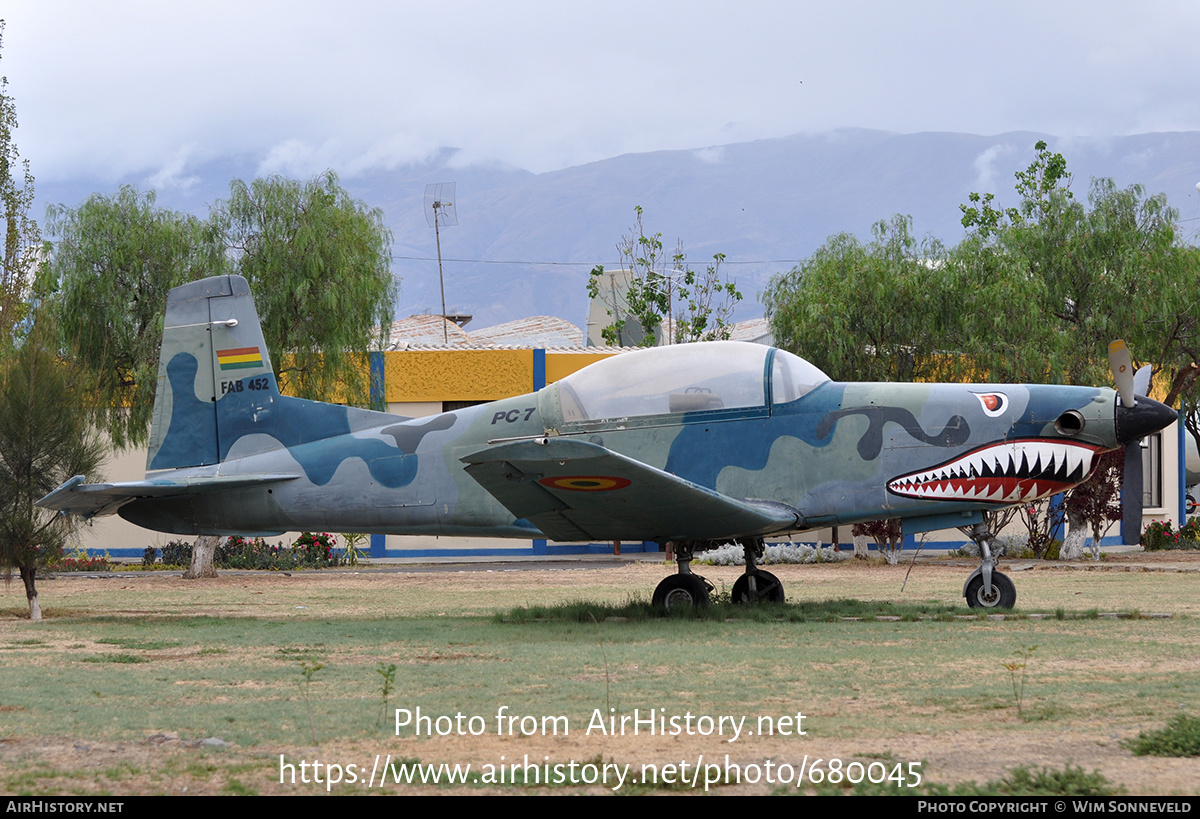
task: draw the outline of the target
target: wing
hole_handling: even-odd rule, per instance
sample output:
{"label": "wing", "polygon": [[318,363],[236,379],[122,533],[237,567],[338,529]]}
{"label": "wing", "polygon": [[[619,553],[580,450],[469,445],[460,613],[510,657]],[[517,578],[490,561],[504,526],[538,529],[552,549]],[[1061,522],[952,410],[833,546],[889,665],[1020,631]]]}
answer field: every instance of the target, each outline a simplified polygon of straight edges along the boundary
{"label": "wing", "polygon": [[84,519],[113,514],[124,504],[134,499],[167,497],[282,482],[296,479],[296,475],[236,475],[178,478],[104,484],[85,484],[84,476],[75,476],[38,501],[36,505],[68,514],[81,515]]}
{"label": "wing", "polygon": [[560,541],[597,540],[718,540],[794,530],[801,526],[802,516],[797,510],[782,503],[732,498],[591,443],[557,438],[541,438],[496,445],[462,458],[468,474],[518,518],[528,520],[551,539]]}

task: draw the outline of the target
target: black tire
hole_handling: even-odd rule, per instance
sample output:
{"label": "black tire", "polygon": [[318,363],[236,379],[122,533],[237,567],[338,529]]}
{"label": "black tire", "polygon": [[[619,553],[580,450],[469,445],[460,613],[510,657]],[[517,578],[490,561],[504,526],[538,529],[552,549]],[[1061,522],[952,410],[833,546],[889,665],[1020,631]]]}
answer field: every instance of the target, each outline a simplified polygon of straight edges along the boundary
{"label": "black tire", "polygon": [[710,602],[709,592],[711,588],[703,578],[692,574],[676,574],[665,578],[656,588],[652,598],[652,604],[668,611],[695,608],[706,608]]}
{"label": "black tire", "polygon": [[969,608],[989,608],[1010,609],[1015,606],[1016,598],[1015,586],[1009,576],[997,571],[992,571],[992,588],[989,592],[985,592],[982,573],[972,577],[968,583],[965,595]]}
{"label": "black tire", "polygon": [[[785,593],[781,581],[770,572],[759,570],[757,574],[756,588],[759,602],[781,603],[785,601]],[[750,603],[749,588],[749,574],[743,574],[734,583],[731,594],[732,603]]]}
{"label": "black tire", "polygon": [[1196,499],[1190,494],[1186,495],[1185,509],[1186,515],[1191,515],[1195,513],[1197,505]]}

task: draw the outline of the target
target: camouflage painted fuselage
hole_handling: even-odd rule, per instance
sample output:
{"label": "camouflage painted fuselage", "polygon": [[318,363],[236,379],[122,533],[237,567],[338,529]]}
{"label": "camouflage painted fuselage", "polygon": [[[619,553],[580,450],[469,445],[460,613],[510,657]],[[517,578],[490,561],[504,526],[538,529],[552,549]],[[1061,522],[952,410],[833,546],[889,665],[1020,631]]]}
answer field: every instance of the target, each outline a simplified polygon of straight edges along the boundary
{"label": "camouflage painted fuselage", "polygon": [[[1115,393],[1108,389],[1058,386],[834,383],[817,373],[804,387],[781,387],[786,367],[809,366],[792,355],[754,345],[691,345],[616,356],[535,393],[414,420],[279,395],[248,288],[239,277],[221,277],[176,288],[169,299],[147,480],[139,483],[64,488],[49,505],[85,515],[112,512],[147,528],[182,534],[260,534],[300,530],[606,540],[722,540],[882,518],[944,518],[1054,494],[1086,480],[1099,452],[1119,447]],[[640,368],[649,384],[675,378],[668,386],[629,391],[629,412],[585,412],[581,404],[606,405],[602,387],[618,369]],[[721,374],[706,372],[710,355],[729,363]]]}

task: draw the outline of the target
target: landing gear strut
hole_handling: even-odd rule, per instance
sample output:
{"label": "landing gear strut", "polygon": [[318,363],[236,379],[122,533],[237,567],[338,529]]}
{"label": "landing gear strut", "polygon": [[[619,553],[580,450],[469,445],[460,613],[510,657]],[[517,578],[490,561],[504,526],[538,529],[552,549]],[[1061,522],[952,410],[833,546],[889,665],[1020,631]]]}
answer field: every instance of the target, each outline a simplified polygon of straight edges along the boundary
{"label": "landing gear strut", "polygon": [[1015,586],[1010,578],[996,569],[996,563],[990,547],[995,541],[995,536],[981,523],[962,530],[979,546],[983,564],[970,575],[964,585],[963,594],[970,608],[995,608],[1010,609],[1015,606],[1016,598]]}
{"label": "landing gear strut", "polygon": [[678,541],[673,544],[679,573],[668,577],[658,584],[652,598],[652,604],[668,611],[682,609],[707,607],[710,602],[710,596],[713,586],[702,577],[691,572],[690,563],[694,555],[694,543],[690,541]]}
{"label": "landing gear strut", "polygon": [[731,595],[732,602],[737,603],[776,602],[784,602],[785,596],[781,581],[771,573],[757,568],[757,561],[762,558],[764,550],[764,542],[760,539],[740,541],[744,549],[746,571],[734,584]]}
{"label": "landing gear strut", "polygon": [[[702,577],[691,572],[690,565],[696,551],[715,547],[719,543],[704,541],[677,541],[667,545],[673,548],[679,572],[663,580],[656,588],[652,600],[653,604],[671,610],[679,608],[704,607],[709,605],[713,585]],[[739,540],[744,550],[746,570],[734,584],[730,598],[734,603],[783,602],[785,598],[783,586],[780,580],[772,573],[758,569],[757,564],[764,554],[764,544],[761,539]]]}

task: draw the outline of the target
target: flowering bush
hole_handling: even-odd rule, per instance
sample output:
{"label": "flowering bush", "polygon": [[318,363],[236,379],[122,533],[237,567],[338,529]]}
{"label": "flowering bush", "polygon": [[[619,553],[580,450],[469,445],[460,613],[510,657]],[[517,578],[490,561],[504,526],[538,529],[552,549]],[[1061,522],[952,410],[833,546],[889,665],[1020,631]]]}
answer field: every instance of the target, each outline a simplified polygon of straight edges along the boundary
{"label": "flowering bush", "polygon": [[[767,545],[764,550],[764,555],[759,565],[794,563],[810,563],[833,562],[847,559],[847,554],[830,547],[815,547],[804,544],[789,544]],[[707,565],[742,565],[744,561],[744,551],[742,546],[737,544],[727,544],[705,554],[695,562]]]}
{"label": "flowering bush", "polygon": [[113,568],[110,564],[107,555],[93,557],[77,556],[65,557],[50,563],[47,568],[51,571],[63,572],[74,571],[107,571]]}
{"label": "flowering bush", "polygon": [[293,551],[297,553],[304,566],[326,567],[338,565],[338,559],[334,552],[333,548],[336,544],[336,537],[328,533],[316,534],[304,531],[292,546]]}
{"label": "flowering bush", "polygon": [[303,568],[320,568],[340,565],[341,553],[334,550],[337,538],[327,533],[316,534],[305,532],[289,547],[282,544],[271,545],[261,538],[248,539],[240,536],[231,536],[218,546],[214,556],[214,564],[221,568],[247,569],[288,570]]}
{"label": "flowering bush", "polygon": [[[282,544],[270,544],[260,537],[229,536],[216,547],[213,564],[218,568],[264,570],[290,570],[304,568],[336,567],[350,562],[346,551],[336,549],[337,541],[335,536],[328,533],[317,534],[305,532],[290,546]],[[183,541],[173,541],[161,547],[161,561],[164,566],[186,567],[191,564],[192,545]],[[143,566],[155,565],[159,550],[149,545],[143,552]],[[103,567],[90,565],[82,569],[92,570]]]}
{"label": "flowering bush", "polygon": [[1193,520],[1184,525],[1180,530],[1175,531],[1170,521],[1155,521],[1149,524],[1144,531],[1141,538],[1141,546],[1148,551],[1183,549],[1200,549],[1200,522]]}

